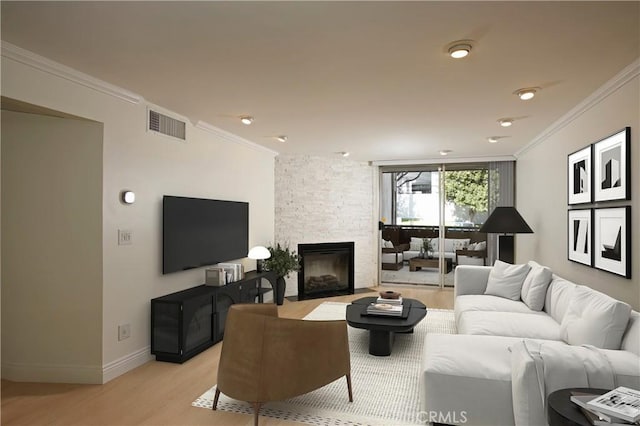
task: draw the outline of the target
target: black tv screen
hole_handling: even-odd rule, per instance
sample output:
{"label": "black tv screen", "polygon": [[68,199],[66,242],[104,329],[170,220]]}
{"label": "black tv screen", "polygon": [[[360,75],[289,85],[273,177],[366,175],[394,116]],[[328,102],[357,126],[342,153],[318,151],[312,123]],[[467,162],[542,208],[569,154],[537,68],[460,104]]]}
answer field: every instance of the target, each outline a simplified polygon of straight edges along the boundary
{"label": "black tv screen", "polygon": [[248,252],[249,204],[245,202],[226,201],[172,196],[163,196],[163,274],[195,268],[246,257]]}

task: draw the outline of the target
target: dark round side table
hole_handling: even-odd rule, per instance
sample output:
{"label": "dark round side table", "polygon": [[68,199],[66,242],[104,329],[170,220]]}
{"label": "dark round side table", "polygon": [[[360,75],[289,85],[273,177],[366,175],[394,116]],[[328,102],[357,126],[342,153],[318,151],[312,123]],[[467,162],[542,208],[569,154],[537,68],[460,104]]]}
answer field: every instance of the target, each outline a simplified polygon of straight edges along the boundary
{"label": "dark round side table", "polygon": [[579,392],[590,393],[600,395],[610,391],[605,389],[591,388],[569,388],[567,389],[561,389],[553,392],[548,396],[547,401],[548,410],[547,417],[549,426],[592,426],[588,420],[577,405],[570,400],[571,392]]}

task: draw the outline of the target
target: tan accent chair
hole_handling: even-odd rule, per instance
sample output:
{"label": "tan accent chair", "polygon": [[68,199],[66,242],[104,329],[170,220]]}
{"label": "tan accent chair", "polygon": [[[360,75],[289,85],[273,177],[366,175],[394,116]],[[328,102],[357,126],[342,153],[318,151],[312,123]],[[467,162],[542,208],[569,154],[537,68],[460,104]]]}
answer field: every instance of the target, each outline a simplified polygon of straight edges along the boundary
{"label": "tan accent chair", "polygon": [[251,402],[254,410],[254,425],[258,425],[259,410],[264,402],[288,399],[314,390],[334,381],[342,376],[346,376],[349,401],[353,402],[350,369],[350,355],[345,321],[310,321],[279,318],[276,304],[234,304],[229,308],[218,372],[218,382],[212,408],[216,410],[220,392],[234,399]]}

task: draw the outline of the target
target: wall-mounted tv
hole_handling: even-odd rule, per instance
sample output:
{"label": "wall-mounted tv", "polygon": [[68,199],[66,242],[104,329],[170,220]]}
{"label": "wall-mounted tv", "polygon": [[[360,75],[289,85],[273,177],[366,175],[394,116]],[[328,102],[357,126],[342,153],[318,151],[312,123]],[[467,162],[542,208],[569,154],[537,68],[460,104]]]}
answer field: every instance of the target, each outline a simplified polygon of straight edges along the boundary
{"label": "wall-mounted tv", "polygon": [[171,196],[164,195],[163,200],[163,274],[206,266],[227,261],[246,257],[248,250],[249,204],[245,202],[228,201]]}

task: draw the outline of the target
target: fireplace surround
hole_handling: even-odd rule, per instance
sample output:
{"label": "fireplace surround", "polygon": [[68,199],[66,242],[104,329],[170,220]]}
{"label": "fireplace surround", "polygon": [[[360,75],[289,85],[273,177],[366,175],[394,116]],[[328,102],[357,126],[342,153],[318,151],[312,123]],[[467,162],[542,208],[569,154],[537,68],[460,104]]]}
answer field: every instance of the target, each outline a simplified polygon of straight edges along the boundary
{"label": "fireplace surround", "polygon": [[298,299],[301,300],[350,294],[354,294],[354,242],[335,242],[328,243],[298,244],[298,250],[301,260],[301,268],[298,273]]}

